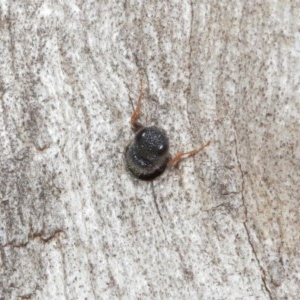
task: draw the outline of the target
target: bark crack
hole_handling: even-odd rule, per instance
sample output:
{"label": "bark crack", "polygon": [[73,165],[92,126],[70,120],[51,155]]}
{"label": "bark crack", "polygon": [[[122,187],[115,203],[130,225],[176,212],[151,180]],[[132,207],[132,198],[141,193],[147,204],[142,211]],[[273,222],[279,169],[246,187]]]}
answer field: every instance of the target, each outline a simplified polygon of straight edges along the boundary
{"label": "bark crack", "polygon": [[164,223],[159,207],[157,202],[157,198],[154,188],[153,182],[151,182],[151,187],[153,196],[154,202],[157,212],[162,224],[164,224]]}
{"label": "bark crack", "polygon": [[31,233],[28,235],[28,239],[26,242],[22,243],[15,243],[15,241],[13,240],[1,245],[0,246],[2,248],[10,247],[13,248],[20,248],[27,247],[27,246],[30,242],[31,241],[37,239],[44,243],[47,243],[56,238],[62,233],[65,232],[61,229],[57,229],[50,235],[46,237],[45,237],[43,232]]}
{"label": "bark crack", "polygon": [[32,298],[33,294],[32,292],[32,294],[28,294],[19,296],[20,299],[23,300],[30,300]]}
{"label": "bark crack", "polygon": [[271,291],[268,287],[267,284],[266,272],[262,266],[257,254],[257,253],[253,244],[251,240],[250,233],[247,225],[245,221],[244,223],[244,227],[248,238],[248,241],[251,247],[253,253],[258,265],[261,272],[261,277],[263,285],[265,289],[268,294],[268,295],[271,300],[273,299]]}
{"label": "bark crack", "polygon": [[161,212],[159,208],[159,206],[157,202],[157,198],[154,187],[153,182],[151,182],[151,188],[154,201],[154,202],[156,209],[158,215],[162,224],[162,229],[164,233],[166,239],[166,235],[164,227],[164,222]]}
{"label": "bark crack", "polygon": [[261,261],[260,261],[255,248],[254,244],[252,243],[250,233],[247,222],[248,222],[248,211],[245,199],[245,174],[242,168],[242,166],[239,154],[238,147],[238,140],[236,132],[235,124],[234,123],[235,139],[235,152],[239,171],[240,171],[242,181],[241,192],[242,204],[244,208],[245,215],[245,219],[243,222],[244,227],[246,232],[248,241],[261,273],[261,278],[264,288],[266,291],[268,295],[271,300],[273,299],[271,291],[268,287],[267,282],[266,276],[266,272],[262,265]]}

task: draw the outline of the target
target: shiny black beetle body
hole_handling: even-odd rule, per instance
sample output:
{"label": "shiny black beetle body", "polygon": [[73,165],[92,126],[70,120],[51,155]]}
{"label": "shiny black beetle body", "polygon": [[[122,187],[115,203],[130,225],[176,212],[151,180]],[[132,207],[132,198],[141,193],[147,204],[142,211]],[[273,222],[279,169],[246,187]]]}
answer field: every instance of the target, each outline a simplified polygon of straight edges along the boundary
{"label": "shiny black beetle body", "polygon": [[126,161],[127,167],[134,177],[143,180],[151,180],[162,174],[166,168],[170,158],[169,151],[169,140],[165,131],[162,129],[155,126],[148,127],[143,127],[139,129],[136,133],[133,141],[127,146],[125,154]]}

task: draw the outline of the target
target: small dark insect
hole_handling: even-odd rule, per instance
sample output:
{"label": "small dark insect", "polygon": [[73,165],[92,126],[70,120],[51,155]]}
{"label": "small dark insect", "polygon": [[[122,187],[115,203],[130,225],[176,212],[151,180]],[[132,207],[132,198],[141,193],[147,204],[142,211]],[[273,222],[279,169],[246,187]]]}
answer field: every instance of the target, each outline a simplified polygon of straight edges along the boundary
{"label": "small dark insect", "polygon": [[125,153],[125,157],[127,168],[131,173],[135,177],[142,180],[152,180],[163,173],[168,166],[175,166],[184,158],[190,157],[201,151],[211,143],[207,142],[204,146],[188,152],[180,152],[172,159],[169,153],[169,140],[165,130],[155,126],[146,127],[137,122],[141,112],[142,90],[142,81],[141,83],[141,90],[137,102],[136,108],[131,117],[131,123],[132,129],[135,133],[134,139],[126,148]]}

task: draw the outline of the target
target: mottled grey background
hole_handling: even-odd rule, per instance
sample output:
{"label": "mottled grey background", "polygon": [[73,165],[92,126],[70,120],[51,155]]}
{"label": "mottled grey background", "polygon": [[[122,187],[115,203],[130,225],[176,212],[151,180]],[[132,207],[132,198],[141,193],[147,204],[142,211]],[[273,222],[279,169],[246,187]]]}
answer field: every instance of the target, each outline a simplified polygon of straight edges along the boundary
{"label": "mottled grey background", "polygon": [[[298,299],[300,292],[300,183],[300,5],[298,1],[224,1],[220,0],[168,1],[24,1],[1,0],[0,5],[0,294],[1,299]],[[190,150],[210,140],[214,142],[206,151],[181,163],[178,169],[169,170],[153,182],[140,182],[130,177],[124,169],[123,150],[132,137],[129,121],[139,90],[140,78],[144,81],[144,90],[142,123],[162,126],[169,132],[172,154],[182,150]]]}

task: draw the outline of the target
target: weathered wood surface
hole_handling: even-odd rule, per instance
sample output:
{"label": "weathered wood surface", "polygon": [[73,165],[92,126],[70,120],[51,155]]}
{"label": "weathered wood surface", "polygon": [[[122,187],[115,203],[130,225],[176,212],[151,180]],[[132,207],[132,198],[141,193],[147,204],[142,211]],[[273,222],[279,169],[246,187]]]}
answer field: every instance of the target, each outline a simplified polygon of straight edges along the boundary
{"label": "weathered wood surface", "polygon": [[[300,294],[300,195],[300,17],[300,4],[296,1],[84,1],[2,1],[0,5],[0,139],[0,299],[298,299]],[[134,180],[124,171],[123,154],[124,148],[132,137],[129,121],[142,77],[144,81],[143,123],[162,125],[170,134],[171,152],[194,148],[209,140],[214,141],[207,151],[182,163],[178,169],[168,171],[152,183]]]}

